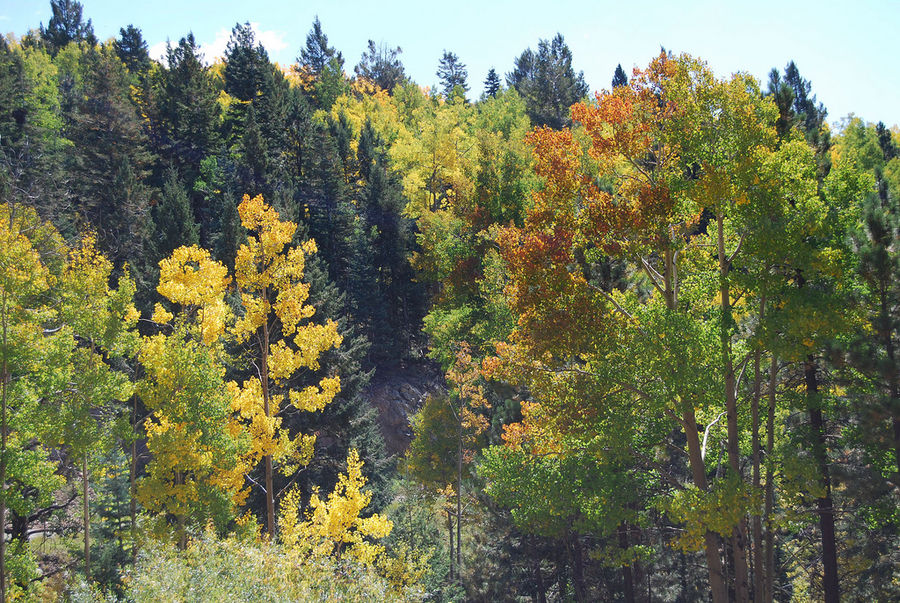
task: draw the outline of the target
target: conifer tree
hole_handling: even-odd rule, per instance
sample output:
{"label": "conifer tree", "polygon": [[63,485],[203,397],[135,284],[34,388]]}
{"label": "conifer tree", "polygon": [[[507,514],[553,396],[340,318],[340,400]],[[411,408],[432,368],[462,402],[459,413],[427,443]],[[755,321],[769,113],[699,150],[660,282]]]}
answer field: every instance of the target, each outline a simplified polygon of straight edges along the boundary
{"label": "conifer tree", "polygon": [[623,69],[622,68],[621,64],[618,64],[614,73],[612,81],[612,87],[615,88],[619,86],[624,86],[628,84],[628,79]]}
{"label": "conifer tree", "polygon": [[537,53],[528,48],[516,59],[513,71],[507,74],[507,82],[509,86],[515,88],[525,100],[530,118],[535,125],[545,125],[558,129],[570,123],[569,108],[584,97],[589,90],[581,71],[576,74],[572,66],[572,54],[561,34],[557,34],[552,41],[539,40]]}
{"label": "conifer tree", "polygon": [[57,52],[71,42],[77,42],[86,41],[91,47],[98,42],[93,31],[92,23],[90,19],[85,23],[82,16],[83,10],[82,4],[76,0],[51,0],[52,17],[49,21],[46,29],[41,25],[40,30],[41,38],[48,47],[51,53],[55,56]]}
{"label": "conifer tree", "polygon": [[367,51],[362,54],[360,61],[353,70],[357,76],[368,80],[387,92],[392,92],[395,87],[406,80],[405,70],[399,56],[402,52],[401,47],[390,48],[383,44],[376,45],[374,41],[369,39]]}
{"label": "conifer tree", "polygon": [[152,62],[149,56],[149,52],[147,44],[143,37],[141,30],[130,24],[125,28],[120,28],[120,34],[118,39],[113,42],[116,53],[119,58],[127,67],[130,73],[140,76],[146,75],[150,68]]}
{"label": "conifer tree", "polygon": [[485,95],[492,97],[496,97],[501,88],[500,78],[493,67],[489,70],[484,83]]}
{"label": "conifer tree", "polygon": [[440,81],[442,94],[447,99],[451,98],[456,94],[461,94],[464,98],[469,88],[467,82],[468,73],[465,66],[459,59],[455,53],[444,50],[443,54],[440,60],[437,75]]}
{"label": "conifer tree", "polygon": [[319,76],[326,68],[332,60],[336,61],[339,70],[343,65],[343,55],[328,45],[328,38],[323,32],[320,20],[316,15],[311,29],[307,36],[305,46],[301,51],[297,60],[303,66],[309,69],[310,73],[315,76]]}

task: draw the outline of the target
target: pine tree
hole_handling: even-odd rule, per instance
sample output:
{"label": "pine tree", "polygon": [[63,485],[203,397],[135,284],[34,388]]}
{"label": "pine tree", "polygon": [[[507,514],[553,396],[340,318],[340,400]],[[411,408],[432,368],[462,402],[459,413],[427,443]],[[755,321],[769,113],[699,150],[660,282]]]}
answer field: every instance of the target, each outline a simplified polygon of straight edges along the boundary
{"label": "pine tree", "polygon": [[153,129],[153,139],[158,153],[173,163],[184,180],[190,185],[198,178],[201,159],[219,153],[222,145],[219,130],[220,107],[217,101],[218,93],[213,84],[208,68],[204,66],[202,54],[191,32],[174,47],[167,47],[167,67],[159,73],[160,92],[155,109],[157,116]]}
{"label": "pine tree", "polygon": [[484,91],[486,96],[495,97],[501,89],[501,84],[500,79],[493,66],[488,73],[484,83]]}
{"label": "pine tree", "polygon": [[120,34],[119,38],[113,42],[116,53],[119,58],[126,66],[130,73],[142,76],[148,72],[152,63],[149,54],[147,43],[143,38],[141,30],[130,24],[125,28],[120,28]]}
{"label": "pine tree", "polygon": [[321,23],[316,15],[311,31],[307,35],[305,48],[301,49],[300,55],[297,60],[303,66],[309,69],[312,75],[319,76],[325,69],[332,60],[336,60],[338,68],[343,66],[343,59],[342,54],[328,45],[328,37],[323,33]]}
{"label": "pine tree", "polygon": [[406,80],[405,70],[399,56],[402,52],[401,47],[390,48],[383,44],[376,45],[370,38],[367,51],[362,54],[360,61],[354,69],[357,76],[369,80],[382,89],[389,92],[393,91],[394,87]]}
{"label": "pine tree", "polygon": [[86,41],[90,47],[97,43],[90,18],[85,24],[82,17],[83,7],[81,3],[76,0],[51,0],[51,8],[53,15],[49,21],[46,30],[41,23],[40,30],[41,38],[54,56],[61,49],[71,42],[79,42]]}
{"label": "pine tree", "polygon": [[444,50],[443,54],[440,60],[437,75],[440,80],[443,96],[448,99],[458,94],[464,97],[468,90],[467,78],[468,74],[465,65],[459,61],[458,57],[455,53]]}
{"label": "pine tree", "polygon": [[261,93],[267,72],[270,66],[267,52],[262,45],[256,42],[255,35],[249,23],[237,24],[233,27],[231,37],[226,47],[224,76],[225,84],[225,92],[242,101],[253,101]]}
{"label": "pine tree", "polygon": [[539,40],[537,53],[528,48],[516,59],[514,70],[507,75],[507,84],[516,89],[525,100],[530,118],[535,125],[546,125],[558,130],[570,123],[569,108],[575,103],[582,99],[589,91],[582,72],[576,74],[572,66],[572,53],[566,44],[562,35],[558,33],[552,41]]}
{"label": "pine tree", "polygon": [[66,136],[75,143],[72,152],[68,154],[68,166],[71,176],[75,210],[82,226],[95,230],[98,246],[119,268],[127,261],[137,267],[141,265],[149,225],[145,218],[149,208],[149,192],[144,183],[152,158],[147,148],[147,140],[131,99],[128,74],[111,47],[106,46],[99,49],[89,49],[82,58],[85,77],[75,105],[67,116]]}
{"label": "pine tree", "polygon": [[620,86],[624,86],[628,84],[628,79],[623,69],[622,68],[621,64],[618,64],[614,73],[612,81],[612,87],[615,88]]}
{"label": "pine tree", "polygon": [[160,260],[169,256],[177,247],[195,245],[199,242],[199,230],[192,211],[186,188],[179,178],[176,170],[170,168],[159,197],[159,201],[153,208],[152,215],[154,226],[154,234],[152,240],[152,247],[156,264]]}

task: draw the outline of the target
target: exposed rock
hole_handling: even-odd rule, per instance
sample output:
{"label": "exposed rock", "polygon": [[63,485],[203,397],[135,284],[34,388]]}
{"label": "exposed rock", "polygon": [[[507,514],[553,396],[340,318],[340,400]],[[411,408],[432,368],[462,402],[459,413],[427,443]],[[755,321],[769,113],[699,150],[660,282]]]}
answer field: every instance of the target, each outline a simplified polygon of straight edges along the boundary
{"label": "exposed rock", "polygon": [[413,437],[410,419],[424,404],[426,396],[447,390],[442,373],[436,363],[423,361],[406,363],[398,367],[377,372],[362,395],[379,410],[379,424],[388,452],[400,456],[404,455]]}

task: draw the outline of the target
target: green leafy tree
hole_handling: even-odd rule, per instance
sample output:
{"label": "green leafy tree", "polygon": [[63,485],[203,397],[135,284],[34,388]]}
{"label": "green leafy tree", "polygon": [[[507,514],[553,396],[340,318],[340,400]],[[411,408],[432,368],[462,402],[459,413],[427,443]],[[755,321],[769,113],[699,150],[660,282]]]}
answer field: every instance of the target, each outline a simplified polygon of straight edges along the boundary
{"label": "green leafy tree", "polygon": [[0,541],[0,598],[10,598],[28,588],[36,566],[26,547],[27,533],[14,532],[7,538],[7,524],[15,526],[17,518],[28,518],[37,507],[51,505],[53,494],[64,484],[46,450],[30,444],[48,436],[47,400],[66,388],[66,362],[72,346],[71,330],[63,328],[45,335],[44,324],[58,324],[57,310],[48,302],[48,294],[61,272],[64,261],[58,254],[64,244],[55,229],[42,222],[31,208],[4,203],[0,208],[0,348],[0,483],[0,523],[4,536]]}
{"label": "green leafy tree", "polygon": [[135,285],[127,275],[119,278],[117,289],[109,286],[114,266],[94,248],[94,240],[89,237],[71,251],[68,263],[60,281],[62,303],[61,318],[79,343],[72,351],[70,359],[70,384],[62,396],[58,419],[61,430],[60,439],[81,464],[85,576],[89,581],[91,576],[90,503],[89,473],[92,457],[106,453],[119,444],[116,425],[124,416],[124,403],[132,396],[133,386],[127,374],[113,368],[113,364],[134,355],[138,341],[133,329],[137,322],[137,312],[133,305]]}

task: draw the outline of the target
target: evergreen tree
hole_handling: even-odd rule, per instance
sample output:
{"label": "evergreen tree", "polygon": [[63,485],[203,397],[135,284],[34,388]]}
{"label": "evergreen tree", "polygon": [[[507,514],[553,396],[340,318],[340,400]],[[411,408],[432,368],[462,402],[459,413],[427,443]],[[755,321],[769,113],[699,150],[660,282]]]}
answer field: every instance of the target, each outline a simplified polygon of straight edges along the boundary
{"label": "evergreen tree", "polygon": [[460,62],[458,56],[454,53],[445,50],[440,60],[438,69],[436,73],[440,81],[444,97],[449,99],[456,94],[458,94],[464,97],[469,88],[467,82],[468,73],[464,64]]}
{"label": "evergreen tree", "polygon": [[893,140],[891,131],[887,128],[883,122],[879,122],[876,126],[876,134],[879,146],[881,148],[885,163],[896,157],[900,154],[896,145]]}
{"label": "evergreen tree", "polygon": [[[319,434],[316,453],[300,477],[302,487],[308,493],[314,485],[325,489],[336,482],[350,448],[356,448],[365,462],[364,471],[375,494],[372,504],[374,510],[384,505],[387,494],[387,483],[393,469],[393,459],[387,454],[377,421],[377,410],[362,396],[374,371],[364,368],[370,342],[348,318],[348,298],[328,277],[324,263],[316,255],[308,260],[306,272],[310,285],[310,301],[317,308],[316,315],[319,320],[334,319],[344,340],[338,348],[324,352],[320,358],[321,374],[339,374],[341,379],[341,389],[332,402],[319,413],[302,416],[298,413],[286,418],[286,422],[298,422],[304,433],[314,429]],[[317,375],[307,375],[297,386],[315,382]]]}
{"label": "evergreen tree", "polygon": [[243,24],[237,23],[232,30],[231,37],[226,47],[224,76],[225,84],[225,92],[242,101],[253,101],[262,91],[269,66],[268,54],[261,44],[256,43],[255,35],[248,22]]}
{"label": "evergreen tree", "polygon": [[332,60],[336,60],[339,70],[343,65],[343,59],[342,54],[328,45],[328,37],[323,33],[321,23],[316,15],[311,31],[307,35],[305,48],[301,49],[300,55],[297,60],[300,64],[308,69],[312,75],[319,76]]}
{"label": "evergreen tree", "polygon": [[525,100],[529,116],[535,125],[546,125],[557,130],[570,123],[569,110],[572,104],[582,99],[589,91],[582,72],[576,74],[572,66],[572,53],[566,44],[562,35],[558,33],[552,41],[540,40],[537,53],[528,48],[516,59],[514,70],[506,75],[508,86],[514,87]]}
{"label": "evergreen tree", "polygon": [[501,84],[500,79],[493,66],[488,73],[484,83],[484,91],[486,96],[495,97],[501,89]]}
{"label": "evergreen tree", "polygon": [[115,266],[121,267],[127,260],[135,271],[143,265],[148,223],[145,219],[149,206],[149,192],[144,183],[152,158],[147,148],[147,140],[131,100],[128,73],[110,46],[99,49],[91,49],[82,56],[85,76],[77,103],[67,115],[66,136],[75,143],[68,160],[75,211],[83,227],[96,231],[98,247],[110,256]]}
{"label": "evergreen tree", "polygon": [[154,255],[154,265],[158,264],[159,260],[167,258],[177,247],[195,245],[199,242],[198,229],[185,186],[179,179],[176,170],[170,168],[161,192],[159,201],[153,208],[152,215],[154,226],[154,235],[152,241],[152,247]]}
{"label": "evergreen tree", "polygon": [[615,88],[620,86],[624,86],[628,84],[628,79],[623,69],[622,68],[621,64],[618,64],[614,73],[612,81],[612,87]]}
{"label": "evergreen tree", "polygon": [[92,46],[97,43],[90,18],[85,24],[82,17],[83,7],[81,3],[76,0],[51,0],[51,9],[53,15],[49,21],[46,30],[41,23],[40,30],[41,38],[53,55],[69,43],[85,41]]}
{"label": "evergreen tree", "polygon": [[143,38],[141,30],[130,24],[125,28],[120,28],[120,35],[118,39],[113,42],[116,53],[119,58],[126,66],[131,74],[145,75],[148,72],[152,63],[150,58],[147,44]]}
{"label": "evergreen tree", "polygon": [[220,110],[215,89],[208,68],[203,65],[202,55],[193,35],[189,33],[174,47],[167,47],[167,68],[161,71],[158,84],[159,90],[156,122],[153,129],[153,138],[158,152],[174,164],[182,178],[190,184],[198,177],[201,159],[220,152],[222,142],[218,131]]}
{"label": "evergreen tree", "polygon": [[406,80],[405,70],[399,56],[402,52],[401,47],[390,48],[383,44],[376,45],[371,38],[368,42],[368,49],[362,54],[361,59],[354,69],[357,76],[371,81],[380,88],[389,92],[393,91],[394,87]]}

